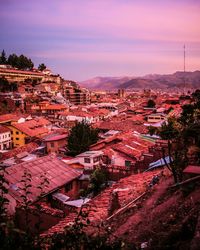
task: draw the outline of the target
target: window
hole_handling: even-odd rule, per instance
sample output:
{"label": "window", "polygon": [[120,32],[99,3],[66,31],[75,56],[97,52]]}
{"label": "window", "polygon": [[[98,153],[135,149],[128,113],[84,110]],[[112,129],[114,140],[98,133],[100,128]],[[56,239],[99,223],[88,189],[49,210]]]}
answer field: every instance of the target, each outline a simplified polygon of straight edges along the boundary
{"label": "window", "polygon": [[13,134],[13,131],[11,131],[11,134]]}
{"label": "window", "polygon": [[19,134],[18,130],[17,132],[16,130],[16,134]]}
{"label": "window", "polygon": [[65,191],[68,192],[72,189],[72,182],[71,182],[65,185]]}
{"label": "window", "polygon": [[20,139],[16,137],[16,140],[18,140]]}
{"label": "window", "polygon": [[93,160],[94,163],[99,162],[100,158],[101,157],[95,157]]}
{"label": "window", "polygon": [[54,146],[54,142],[51,142],[50,144],[53,149]]}
{"label": "window", "polygon": [[90,158],[84,158],[84,162],[86,163],[90,163],[90,161],[91,163]]}

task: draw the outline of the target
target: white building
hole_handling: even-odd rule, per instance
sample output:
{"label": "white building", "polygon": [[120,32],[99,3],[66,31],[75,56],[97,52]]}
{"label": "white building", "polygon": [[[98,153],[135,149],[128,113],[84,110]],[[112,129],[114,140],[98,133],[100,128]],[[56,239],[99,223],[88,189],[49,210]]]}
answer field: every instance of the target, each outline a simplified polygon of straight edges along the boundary
{"label": "white building", "polygon": [[102,161],[102,158],[104,154],[102,151],[87,151],[85,152],[80,154],[75,157],[79,159],[79,163],[83,165],[84,165],[84,169],[87,170],[92,170],[101,165]]}
{"label": "white building", "polygon": [[154,113],[156,114],[152,114],[148,116],[147,117],[147,122],[152,123],[157,123],[163,121],[167,120],[166,119],[166,116],[162,113]]}
{"label": "white building", "polygon": [[5,127],[1,125],[0,126],[0,151],[6,150],[11,148],[12,143],[11,138],[11,130],[6,127]]}

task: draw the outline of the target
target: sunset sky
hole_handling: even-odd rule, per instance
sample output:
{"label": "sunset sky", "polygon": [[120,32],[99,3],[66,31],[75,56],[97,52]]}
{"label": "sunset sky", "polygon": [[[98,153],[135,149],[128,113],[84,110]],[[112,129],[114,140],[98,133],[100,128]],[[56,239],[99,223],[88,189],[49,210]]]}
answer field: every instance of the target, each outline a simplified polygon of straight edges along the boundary
{"label": "sunset sky", "polygon": [[186,44],[186,70],[200,70],[200,0],[189,0],[0,0],[0,50],[5,50],[7,54],[14,53],[18,54],[23,54],[31,58],[36,66],[43,61],[55,73],[59,73],[66,79],[70,79],[79,81],[98,76],[136,76],[154,73],[172,73],[178,70],[183,70],[183,45]]}

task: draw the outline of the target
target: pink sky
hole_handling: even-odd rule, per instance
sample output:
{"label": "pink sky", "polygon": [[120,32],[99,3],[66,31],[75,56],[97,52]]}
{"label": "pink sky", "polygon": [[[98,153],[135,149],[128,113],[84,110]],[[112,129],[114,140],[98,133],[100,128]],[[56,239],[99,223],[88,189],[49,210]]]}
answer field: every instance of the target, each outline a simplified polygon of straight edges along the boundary
{"label": "pink sky", "polygon": [[36,65],[42,61],[56,73],[59,73],[67,79],[82,80],[96,76],[142,75],[152,73],[172,73],[183,68],[183,45],[186,44],[186,70],[200,70],[200,1],[190,0],[170,0],[166,1],[158,0],[79,0],[68,1],[60,0],[55,1],[47,0],[40,1],[10,0],[6,1],[2,0],[0,4],[0,21],[3,25],[0,31],[0,49],[5,49],[8,55],[10,53],[25,54],[31,57]]}

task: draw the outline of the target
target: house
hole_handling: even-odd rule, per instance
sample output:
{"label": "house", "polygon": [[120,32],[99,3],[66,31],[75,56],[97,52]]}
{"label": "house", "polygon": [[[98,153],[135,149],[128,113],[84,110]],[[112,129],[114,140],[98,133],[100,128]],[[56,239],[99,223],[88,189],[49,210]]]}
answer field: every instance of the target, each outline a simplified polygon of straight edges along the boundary
{"label": "house", "polygon": [[[125,209],[127,204],[134,200],[143,194],[146,190],[146,188],[156,174],[158,174],[158,171],[151,172],[132,175],[128,177],[124,178],[119,181],[115,183],[110,187],[107,188],[98,195],[86,203],[82,208],[82,212],[87,212],[90,223],[86,229],[86,233],[91,234],[95,233],[96,228],[102,224],[102,222],[110,222],[111,216],[116,212]],[[61,234],[65,232],[66,228],[70,226],[74,222],[76,217],[74,213],[70,213],[70,214],[61,220],[54,226],[50,228],[40,236],[45,237],[51,237],[55,234]],[[114,206],[112,198],[113,194],[117,194],[117,200],[118,206]],[[117,221],[118,216],[116,213],[115,220]]]}
{"label": "house", "polygon": [[[6,181],[8,181],[9,189],[8,187],[9,201],[9,211],[11,214],[15,213],[16,206],[23,203],[23,199],[22,195],[24,194],[23,183],[22,181],[24,177],[23,176],[26,172],[30,174],[30,189],[29,187],[30,194],[27,195],[27,197],[31,202],[33,204],[39,200],[45,202],[49,201],[48,204],[55,204],[53,195],[59,192],[73,200],[75,198],[77,198],[79,191],[79,183],[78,179],[81,175],[81,173],[68,166],[67,164],[60,160],[53,154],[47,156],[41,157],[34,160],[14,165],[15,166],[8,167],[5,176]],[[37,187],[41,186],[44,178],[46,178],[47,182],[46,186],[43,186],[43,195],[41,200],[41,190]]]}
{"label": "house", "polygon": [[53,134],[45,136],[45,138],[43,138],[43,141],[46,146],[47,153],[54,153],[58,154],[59,153],[59,149],[64,148],[66,146],[68,134]]}
{"label": "house", "polygon": [[102,151],[87,151],[85,152],[80,154],[75,157],[75,158],[79,163],[83,165],[85,170],[93,170],[101,165],[102,161],[102,158],[104,154]]}
{"label": "house", "polygon": [[9,124],[11,124],[11,122],[17,122],[20,118],[22,116],[17,115],[13,113],[9,114],[6,114],[0,115],[0,124],[4,125]]}
{"label": "house", "polygon": [[152,123],[157,123],[165,120],[166,118],[164,114],[162,113],[154,113],[156,114],[151,114],[147,116],[147,122]]}
{"label": "house", "polygon": [[47,134],[49,131],[50,122],[44,118],[40,117],[41,118],[35,118],[31,120],[27,121],[19,122],[14,122],[7,126],[9,127],[11,131],[11,135],[13,147],[26,145],[27,139],[42,137],[40,136]]}
{"label": "house", "polygon": [[11,130],[8,128],[1,125],[0,126],[0,151],[6,150],[11,148],[12,144],[11,137]]}

